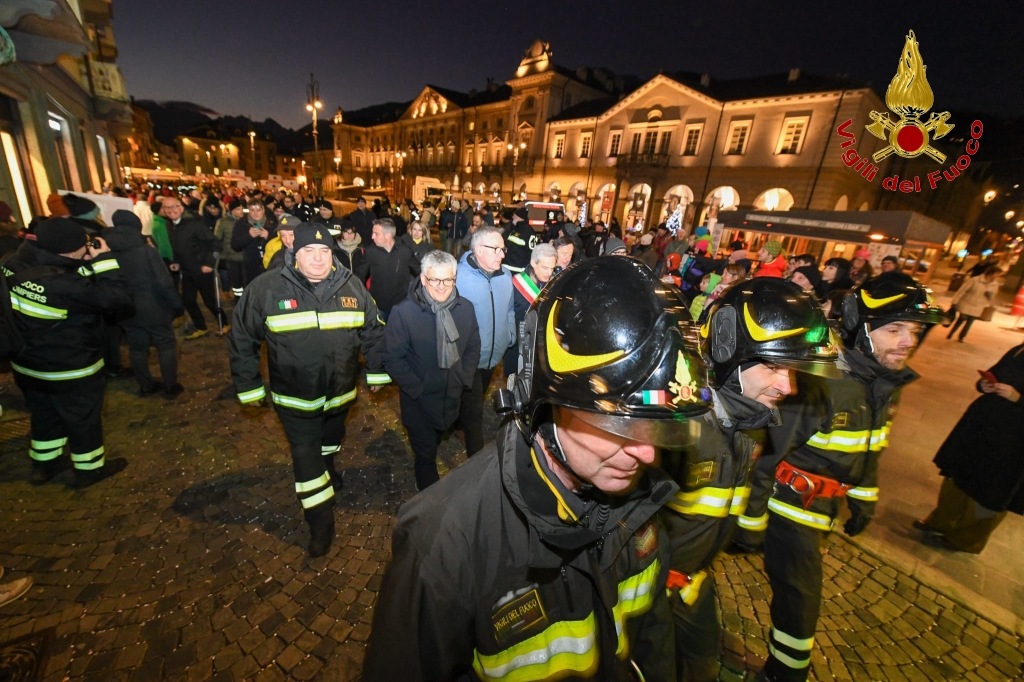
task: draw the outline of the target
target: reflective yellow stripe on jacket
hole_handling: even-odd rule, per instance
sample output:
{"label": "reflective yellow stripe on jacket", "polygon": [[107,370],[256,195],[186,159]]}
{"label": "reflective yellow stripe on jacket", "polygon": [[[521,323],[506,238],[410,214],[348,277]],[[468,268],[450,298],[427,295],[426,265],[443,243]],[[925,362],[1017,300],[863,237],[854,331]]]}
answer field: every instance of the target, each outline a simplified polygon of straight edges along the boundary
{"label": "reflective yellow stripe on jacket", "polygon": [[27,316],[47,320],[62,320],[67,319],[68,312],[67,310],[44,305],[40,303],[21,296],[12,291],[10,294],[12,309],[17,311]]}
{"label": "reflective yellow stripe on jacket", "polygon": [[[541,632],[492,656],[474,652],[473,669],[483,680],[504,680],[510,682],[526,682],[536,680],[557,679],[572,675],[587,677],[597,673],[600,658],[598,650],[595,614],[592,612],[582,620],[556,622]],[[639,573],[620,582],[618,586],[618,602],[613,609],[618,643],[616,654],[623,659],[628,656],[629,645],[624,625],[626,620],[649,610],[653,600],[656,580],[660,571],[660,562],[656,561]]]}
{"label": "reflective yellow stripe on jacket", "polygon": [[809,439],[808,444],[820,449],[848,453],[864,452],[868,450],[877,452],[885,449],[889,444],[888,439],[891,422],[887,423],[877,431],[862,430],[854,431],[836,430],[829,433],[817,432]]}
{"label": "reflective yellow stripe on jacket", "polygon": [[730,488],[703,487],[693,491],[678,491],[666,506],[681,514],[702,515],[718,518],[728,517],[734,497],[734,490]]}
{"label": "reflective yellow stripe on jacket", "polygon": [[336,311],[320,313],[311,310],[270,315],[266,319],[266,325],[269,330],[275,333],[280,333],[319,328],[325,330],[349,328],[361,328],[365,321],[365,313],[361,311]]}
{"label": "reflective yellow stripe on jacket", "polygon": [[51,372],[38,371],[23,367],[13,362],[10,363],[12,368],[17,372],[26,376],[49,381],[58,381],[82,378],[93,375],[100,371],[104,365],[104,360],[100,359],[95,363],[87,367],[81,369]]}

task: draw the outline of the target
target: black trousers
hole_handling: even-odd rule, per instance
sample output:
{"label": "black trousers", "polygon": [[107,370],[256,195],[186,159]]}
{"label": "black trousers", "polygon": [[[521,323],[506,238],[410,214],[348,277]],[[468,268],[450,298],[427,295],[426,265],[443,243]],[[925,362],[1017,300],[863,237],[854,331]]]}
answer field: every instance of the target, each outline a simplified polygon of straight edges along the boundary
{"label": "black trousers", "polygon": [[246,283],[243,274],[243,264],[241,260],[235,261],[227,260],[222,262],[227,272],[228,278],[228,282],[232,292],[236,299],[242,295],[244,287]]}
{"label": "black trousers", "polygon": [[956,319],[947,335],[947,339],[952,337],[963,324],[963,329],[957,338],[962,341],[966,336],[973,323],[977,318],[958,312]]}
{"label": "black trousers", "polygon": [[347,409],[305,413],[277,406],[277,413],[283,425],[291,450],[296,492],[304,511],[326,504],[334,505],[334,492],[329,473],[334,467],[333,457],[340,449],[340,445],[345,433],[344,423],[347,416]]}
{"label": "black trousers", "polygon": [[56,467],[65,447],[69,447],[74,468],[81,471],[91,471],[101,467],[105,464],[101,415],[106,385],[106,378],[102,370],[92,376],[65,382],[53,382],[53,387],[14,372],[15,381],[25,396],[27,406],[31,414],[30,421],[31,440],[29,454],[35,466]]}
{"label": "black trousers", "polygon": [[127,325],[124,329],[129,351],[129,358],[133,373],[141,389],[151,389],[156,383],[149,369],[149,347],[156,347],[162,381],[166,387],[172,387],[178,383],[177,342],[171,324],[140,327]]}
{"label": "black trousers", "polygon": [[421,491],[439,480],[436,459],[439,443],[444,432],[435,428],[435,421],[428,416],[419,399],[415,400],[400,392],[401,421],[407,432],[414,458],[414,472],[417,489]]}
{"label": "black trousers", "polygon": [[802,682],[807,679],[816,628],[821,606],[822,582],[822,560],[820,551],[821,531],[797,523],[770,512],[764,543],[764,564],[772,591],[770,610],[772,625],[769,644],[769,656],[764,670],[769,681]]}
{"label": "black trousers", "polygon": [[474,377],[473,386],[463,392],[458,421],[458,425],[464,432],[467,456],[471,456],[483,448],[485,443],[482,427],[484,397],[494,372],[494,368],[477,370]]}
{"label": "black trousers", "polygon": [[713,576],[709,572],[705,575],[696,600],[692,605],[685,604],[678,594],[671,594],[670,599],[672,607],[676,647],[677,670],[680,682],[713,682],[717,680],[720,666],[718,661],[721,647],[721,628],[716,607],[716,594]]}
{"label": "black trousers", "polygon": [[215,283],[214,279],[217,274],[213,272],[207,273],[188,271],[183,270],[181,274],[182,278],[182,297],[184,306],[197,330],[205,330],[207,326],[201,310],[197,302],[197,294],[201,296],[203,301],[207,308],[214,315],[214,320],[223,325],[227,322],[216,296]]}

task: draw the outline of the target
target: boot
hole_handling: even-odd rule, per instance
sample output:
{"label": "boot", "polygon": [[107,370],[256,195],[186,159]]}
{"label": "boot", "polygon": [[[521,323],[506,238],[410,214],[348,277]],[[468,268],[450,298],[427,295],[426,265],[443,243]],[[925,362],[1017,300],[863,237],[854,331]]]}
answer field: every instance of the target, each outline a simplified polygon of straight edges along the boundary
{"label": "boot", "polygon": [[336,470],[334,456],[333,454],[324,457],[328,474],[329,474],[333,489],[336,493],[341,491],[344,484],[343,475]]}
{"label": "boot", "polygon": [[335,524],[333,503],[329,502],[304,510],[304,516],[310,528],[310,539],[308,547],[309,556],[313,558],[325,555],[331,547],[335,533]]}
{"label": "boot", "polygon": [[103,466],[97,469],[89,470],[75,470],[75,477],[73,483],[73,487],[77,489],[84,489],[109,478],[124,470],[127,466],[127,460],[123,458],[118,458],[107,460]]}
{"label": "boot", "polygon": [[32,463],[30,482],[34,485],[40,485],[49,481],[64,469],[67,461],[62,457],[59,457],[45,462],[33,460]]}

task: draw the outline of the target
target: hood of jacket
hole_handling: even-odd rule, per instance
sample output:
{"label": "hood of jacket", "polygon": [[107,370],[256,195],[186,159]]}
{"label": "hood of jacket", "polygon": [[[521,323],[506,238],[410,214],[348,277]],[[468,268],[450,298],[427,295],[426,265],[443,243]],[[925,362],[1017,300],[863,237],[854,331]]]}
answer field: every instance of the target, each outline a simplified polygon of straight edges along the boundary
{"label": "hood of jacket", "polygon": [[135,228],[124,226],[114,226],[104,230],[101,236],[107,243],[111,250],[116,252],[121,251],[126,251],[130,249],[147,245],[145,239],[141,233]]}

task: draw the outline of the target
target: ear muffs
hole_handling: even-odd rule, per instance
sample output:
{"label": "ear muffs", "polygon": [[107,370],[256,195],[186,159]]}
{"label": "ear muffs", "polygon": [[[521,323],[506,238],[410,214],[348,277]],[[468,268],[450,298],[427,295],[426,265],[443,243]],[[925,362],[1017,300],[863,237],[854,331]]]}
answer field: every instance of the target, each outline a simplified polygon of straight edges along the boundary
{"label": "ear muffs", "polygon": [[737,323],[736,307],[728,306],[718,310],[712,318],[711,347],[712,359],[718,363],[726,363],[732,358],[736,351],[737,347],[736,329]]}
{"label": "ear muffs", "polygon": [[850,292],[845,295],[842,302],[842,323],[844,328],[847,332],[851,332],[857,328],[860,323],[856,292]]}

